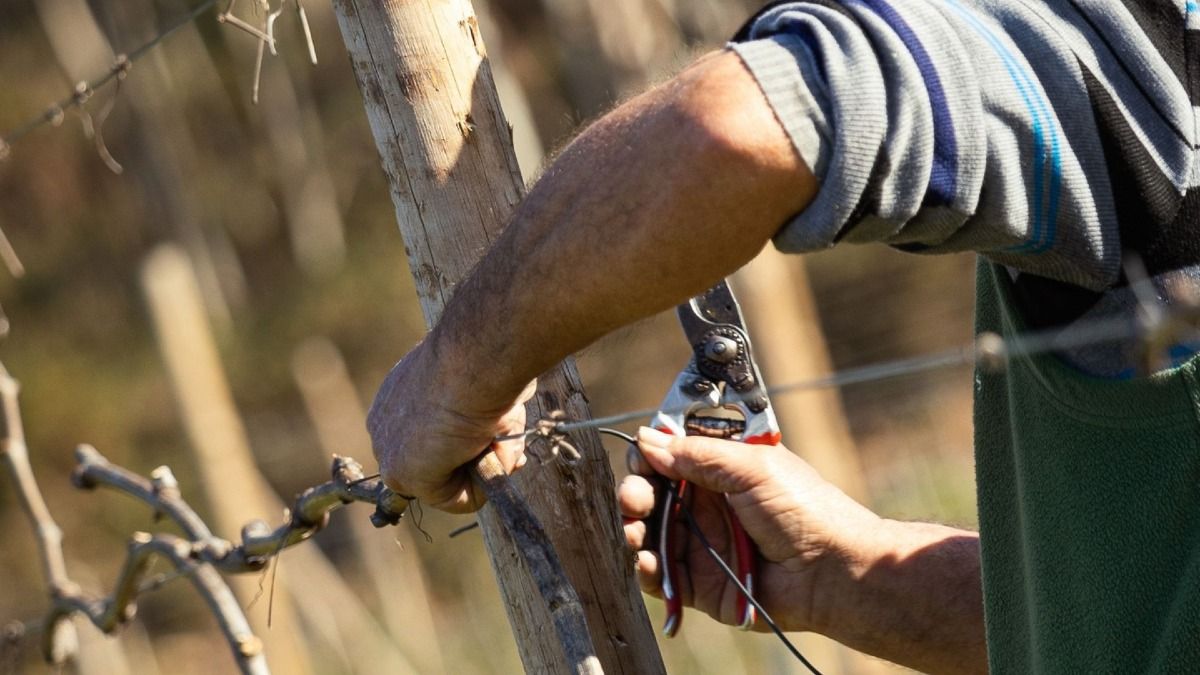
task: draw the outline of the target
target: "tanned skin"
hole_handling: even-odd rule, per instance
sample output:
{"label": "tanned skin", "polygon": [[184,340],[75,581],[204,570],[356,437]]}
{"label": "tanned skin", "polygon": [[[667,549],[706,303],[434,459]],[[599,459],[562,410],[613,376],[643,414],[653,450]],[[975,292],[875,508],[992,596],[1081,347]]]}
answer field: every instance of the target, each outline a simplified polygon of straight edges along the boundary
{"label": "tanned skin", "polygon": [[[563,151],[531,190],[496,243],[450,301],[439,324],[387,375],[367,421],[384,478],[392,488],[446,511],[472,511],[483,503],[463,466],[491,444],[510,472],[525,463],[521,441],[492,444],[492,438],[524,429],[523,403],[532,393],[532,378],[612,330],[669,308],[707,288],[755,257],[779,228],[810,202],[819,186],[773,114],[752,76],[732,51],[706,56],[669,82],[629,101],[593,124]],[[941,526],[883,520],[840,492],[789,451],[695,437],[672,438],[644,428],[639,435],[638,473],[686,479],[713,492],[697,495],[696,517],[726,555],[715,494],[725,492],[763,557],[759,598],[786,630],[817,631],[863,651],[928,672],[986,672],[977,535]],[[657,595],[661,561],[645,549],[645,519],[655,501],[652,483],[636,474],[623,482],[618,495],[643,590]],[[729,624],[734,620],[735,592],[704,553],[694,548],[681,552],[686,570],[684,601]]]}

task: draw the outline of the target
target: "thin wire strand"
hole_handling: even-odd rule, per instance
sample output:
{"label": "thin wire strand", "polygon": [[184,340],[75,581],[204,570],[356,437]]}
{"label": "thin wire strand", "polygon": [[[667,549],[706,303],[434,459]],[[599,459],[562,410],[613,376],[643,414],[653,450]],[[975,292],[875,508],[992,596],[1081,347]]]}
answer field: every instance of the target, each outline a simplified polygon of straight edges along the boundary
{"label": "thin wire strand", "polygon": [[696,522],[685,500],[678,500],[681,512],[689,528],[699,541],[704,549],[746,600],[753,605],[763,620],[776,636],[791,653],[797,659],[814,675],[822,675],[820,671],[812,664],[788,638],[753,595],[742,583],[735,572],[728,565],[711,544]]}
{"label": "thin wire strand", "polygon": [[[75,107],[79,107],[97,90],[115,80],[127,70],[129,65],[135,62],[166,39],[216,5],[218,0],[204,0],[166,29],[150,40],[124,55],[119,55],[107,72],[94,80],[80,83],[73,92],[58,103],[49,107],[39,115],[20,125],[0,138],[0,148],[5,150],[30,132],[43,125],[53,123],[61,119],[64,112]],[[88,95],[80,95],[83,91]]]}
{"label": "thin wire strand", "polygon": [[423,522],[424,515],[423,507],[419,499],[411,499],[410,502],[413,512],[413,516],[410,520],[413,524],[414,528],[423,536],[427,543],[433,543],[433,538],[431,534],[423,528]]}
{"label": "thin wire strand", "polygon": [[598,433],[603,435],[605,434],[622,439],[628,443],[633,445],[637,445],[637,441],[635,437],[629,434],[613,428],[603,427],[597,428]]}
{"label": "thin wire strand", "polygon": [[[1146,336],[1146,329],[1127,319],[1102,319],[1076,324],[1065,330],[1032,331],[1021,336],[1006,339],[991,333],[982,334],[971,344],[912,357],[889,360],[867,365],[843,369],[825,376],[806,379],[766,388],[768,396],[779,397],[797,392],[864,384],[966,365],[991,366],[1006,357],[1030,357],[1103,343]],[[612,426],[636,420],[647,420],[659,412],[670,414],[686,412],[682,409],[645,408],[587,420],[561,421],[553,425],[553,432],[563,434],[581,430]],[[495,437],[496,442],[530,437],[540,433],[539,427],[535,426],[518,433]]]}
{"label": "thin wire strand", "polygon": [[[1032,356],[1108,342],[1138,338],[1152,343],[1158,332],[1172,330],[1167,316],[1170,309],[1156,303],[1151,315],[1159,320],[1149,325],[1122,319],[1107,319],[1078,323],[1063,329],[1031,332],[1007,339],[993,333],[980,333],[971,344],[914,357],[890,360],[835,372],[829,375],[767,388],[768,394],[776,397],[800,391],[862,384],[968,364],[991,369],[1002,369],[1007,359]],[[572,431],[594,428],[601,434],[617,437],[635,446],[637,438],[610,426],[637,419],[645,420],[659,412],[681,413],[685,410],[665,411],[652,407],[588,420],[564,421],[559,417],[543,420],[521,433],[498,437],[497,442],[550,434],[564,435]],[[709,555],[747,601],[760,613],[764,621],[794,657],[815,675],[821,674],[787,637],[711,544],[696,522],[687,504],[680,501],[681,512],[689,528]],[[1191,315],[1182,318],[1191,320],[1193,334],[1197,307],[1189,307]]]}
{"label": "thin wire strand", "polygon": [[[684,500],[679,500],[682,515],[691,530],[706,551],[713,559],[724,573],[735,585],[738,590],[757,611],[764,621],[792,654],[813,673],[817,675],[822,675],[802,654],[799,650],[785,635],[775,622],[747,588],[742,584],[737,575],[722,558],[703,533],[694,519],[688,506]],[[616,429],[605,427],[596,429],[601,434],[613,436],[633,445],[637,444],[636,438],[631,435]]]}
{"label": "thin wire strand", "polygon": [[448,538],[452,539],[469,532],[479,529],[480,525],[479,521],[473,521],[473,522],[460,526],[450,531],[448,535]]}
{"label": "thin wire strand", "polygon": [[[780,397],[796,392],[863,384],[966,365],[992,365],[1006,357],[1030,357],[1097,344],[1146,336],[1148,329],[1126,319],[1104,319],[1074,324],[1068,329],[1033,331],[1021,336],[1006,339],[991,333],[980,334],[973,343],[914,357],[900,358],[862,366],[847,368],[825,376],[807,379],[765,388],[769,396]],[[530,438],[551,431],[557,434],[565,434],[575,431],[608,427],[636,420],[647,420],[658,413],[675,414],[687,412],[683,409],[644,408],[587,420],[558,421],[548,425],[535,425],[521,432],[493,437],[493,441],[498,442]]]}

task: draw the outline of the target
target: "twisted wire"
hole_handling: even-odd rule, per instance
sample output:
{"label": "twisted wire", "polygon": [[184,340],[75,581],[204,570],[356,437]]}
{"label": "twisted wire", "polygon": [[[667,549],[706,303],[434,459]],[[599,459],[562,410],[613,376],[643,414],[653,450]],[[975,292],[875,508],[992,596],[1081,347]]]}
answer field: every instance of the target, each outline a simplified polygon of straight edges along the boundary
{"label": "twisted wire", "polygon": [[218,0],[204,0],[151,39],[126,54],[119,54],[105,74],[93,80],[78,83],[70,94],[58,102],[45,109],[42,113],[22,124],[0,137],[0,160],[6,156],[11,145],[32,131],[46,124],[58,125],[65,111],[82,106],[97,90],[122,77],[127,73],[131,65],[172,35],[215,6]]}

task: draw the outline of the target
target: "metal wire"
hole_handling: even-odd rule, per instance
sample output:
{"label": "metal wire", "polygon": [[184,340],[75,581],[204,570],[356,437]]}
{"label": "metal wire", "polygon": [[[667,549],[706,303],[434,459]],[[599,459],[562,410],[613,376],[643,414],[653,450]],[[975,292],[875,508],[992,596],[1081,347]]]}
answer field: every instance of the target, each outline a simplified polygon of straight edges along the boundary
{"label": "metal wire", "polygon": [[[868,383],[968,364],[995,369],[1001,367],[1005,359],[1017,356],[1030,356],[1097,343],[1136,337],[1138,327],[1130,321],[1106,320],[1074,326],[1068,334],[1061,331],[1032,332],[1022,336],[1006,340],[993,333],[981,333],[972,344],[915,357],[890,360],[835,372],[829,375],[767,388],[769,396],[779,397],[795,392]],[[699,527],[687,505],[681,502],[681,514],[703,548],[745,599],[757,610],[764,621],[789,652],[814,675],[821,675],[819,671],[788,638],[712,545]],[[637,438],[609,426],[635,420],[648,420],[659,409],[643,409],[594,419],[571,422],[560,421],[552,427],[555,434],[565,434],[572,431],[595,428],[599,433],[616,437],[636,446]],[[509,436],[505,440],[543,434],[544,422],[523,433]]]}
{"label": "metal wire", "polygon": [[698,539],[705,550],[747,601],[751,603],[763,620],[781,642],[790,652],[799,661],[814,675],[822,675],[820,671],[813,665],[787,637],[776,623],[748,589],[742,584],[737,575],[722,558],[709,541],[697,524],[689,508],[684,500],[679,500],[681,512],[690,530]]}
{"label": "metal wire", "polygon": [[[1065,329],[1033,331],[1008,339],[994,333],[980,333],[972,344],[915,357],[896,359],[838,371],[829,375],[766,388],[770,396],[783,396],[795,392],[868,383],[970,364],[986,370],[1001,371],[1013,357],[1029,357],[1114,341],[1137,339],[1148,345],[1160,344],[1164,336],[1177,339],[1182,335],[1196,337],[1200,309],[1195,302],[1183,302],[1180,308],[1166,306],[1141,297],[1141,321],[1122,318],[1078,322]],[[636,438],[610,426],[636,420],[646,420],[659,412],[680,413],[685,411],[648,408],[588,420],[566,421],[559,412],[520,433],[496,437],[497,441],[568,434],[573,431],[592,429],[636,445]],[[686,504],[681,504],[681,512],[689,528],[709,555],[744,597],[752,604],[785,647],[813,674],[821,674],[788,639],[703,534]]]}
{"label": "metal wire", "polygon": [[[730,581],[735,585],[739,592],[756,610],[776,636],[797,659],[815,675],[822,675],[803,655],[799,650],[786,636],[749,590],[742,583],[735,572],[728,565],[712,545],[696,523],[688,506],[684,501],[680,500],[681,512],[689,528],[697,538],[701,545]],[[599,433],[619,438],[633,445],[637,444],[636,438],[619,430],[605,427],[596,429]]]}
{"label": "metal wire", "polygon": [[75,107],[82,106],[95,91],[116,80],[128,71],[129,66],[179,30],[216,5],[218,0],[204,0],[153,38],[130,52],[118,56],[105,74],[93,80],[82,82],[76,85],[72,93],[37,116],[18,126],[8,133],[0,137],[0,159],[3,159],[9,147],[30,132],[43,125],[56,123],[61,120],[64,112]]}
{"label": "metal wire", "polygon": [[[768,395],[776,398],[797,392],[864,384],[966,365],[975,365],[987,368],[1002,368],[1005,359],[1013,357],[1029,357],[1107,342],[1143,337],[1156,327],[1140,326],[1131,320],[1106,319],[1074,324],[1067,330],[1033,331],[1017,337],[1005,339],[993,333],[983,333],[971,344],[918,356],[889,360],[867,365],[843,369],[828,375],[767,387]],[[553,425],[553,432],[562,434],[601,427],[609,427],[636,420],[647,420],[659,412],[674,414],[686,411],[657,408],[644,408],[586,420],[560,421]],[[542,432],[536,424],[523,432],[495,437],[496,442],[531,437]]]}

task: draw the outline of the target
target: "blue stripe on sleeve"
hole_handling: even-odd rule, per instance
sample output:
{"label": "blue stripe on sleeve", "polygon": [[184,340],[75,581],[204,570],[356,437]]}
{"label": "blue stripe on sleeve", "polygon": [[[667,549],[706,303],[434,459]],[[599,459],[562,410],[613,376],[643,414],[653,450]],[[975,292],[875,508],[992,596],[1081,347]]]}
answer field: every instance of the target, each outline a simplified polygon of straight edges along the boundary
{"label": "blue stripe on sleeve", "polygon": [[910,52],[923,78],[931,105],[934,139],[933,158],[928,189],[923,204],[941,206],[951,205],[956,194],[958,167],[958,151],[956,135],[945,91],[932,59],[918,36],[899,13],[884,0],[859,0],[889,24]]}
{"label": "blue stripe on sleeve", "polygon": [[[1034,199],[1033,227],[1029,238],[1024,243],[1014,246],[1009,250],[1037,253],[1043,253],[1053,246],[1055,239],[1062,170],[1060,151],[1060,138],[1052,117],[1047,110],[1048,105],[1038,89],[1013,55],[986,26],[954,0],[949,0],[946,4],[990,44],[1003,61],[1031,116],[1031,127],[1033,134],[1033,153],[1034,163],[1032,179]],[[1048,203],[1043,209],[1043,199],[1045,188],[1043,184],[1047,155],[1046,130],[1049,130],[1049,178]]]}

